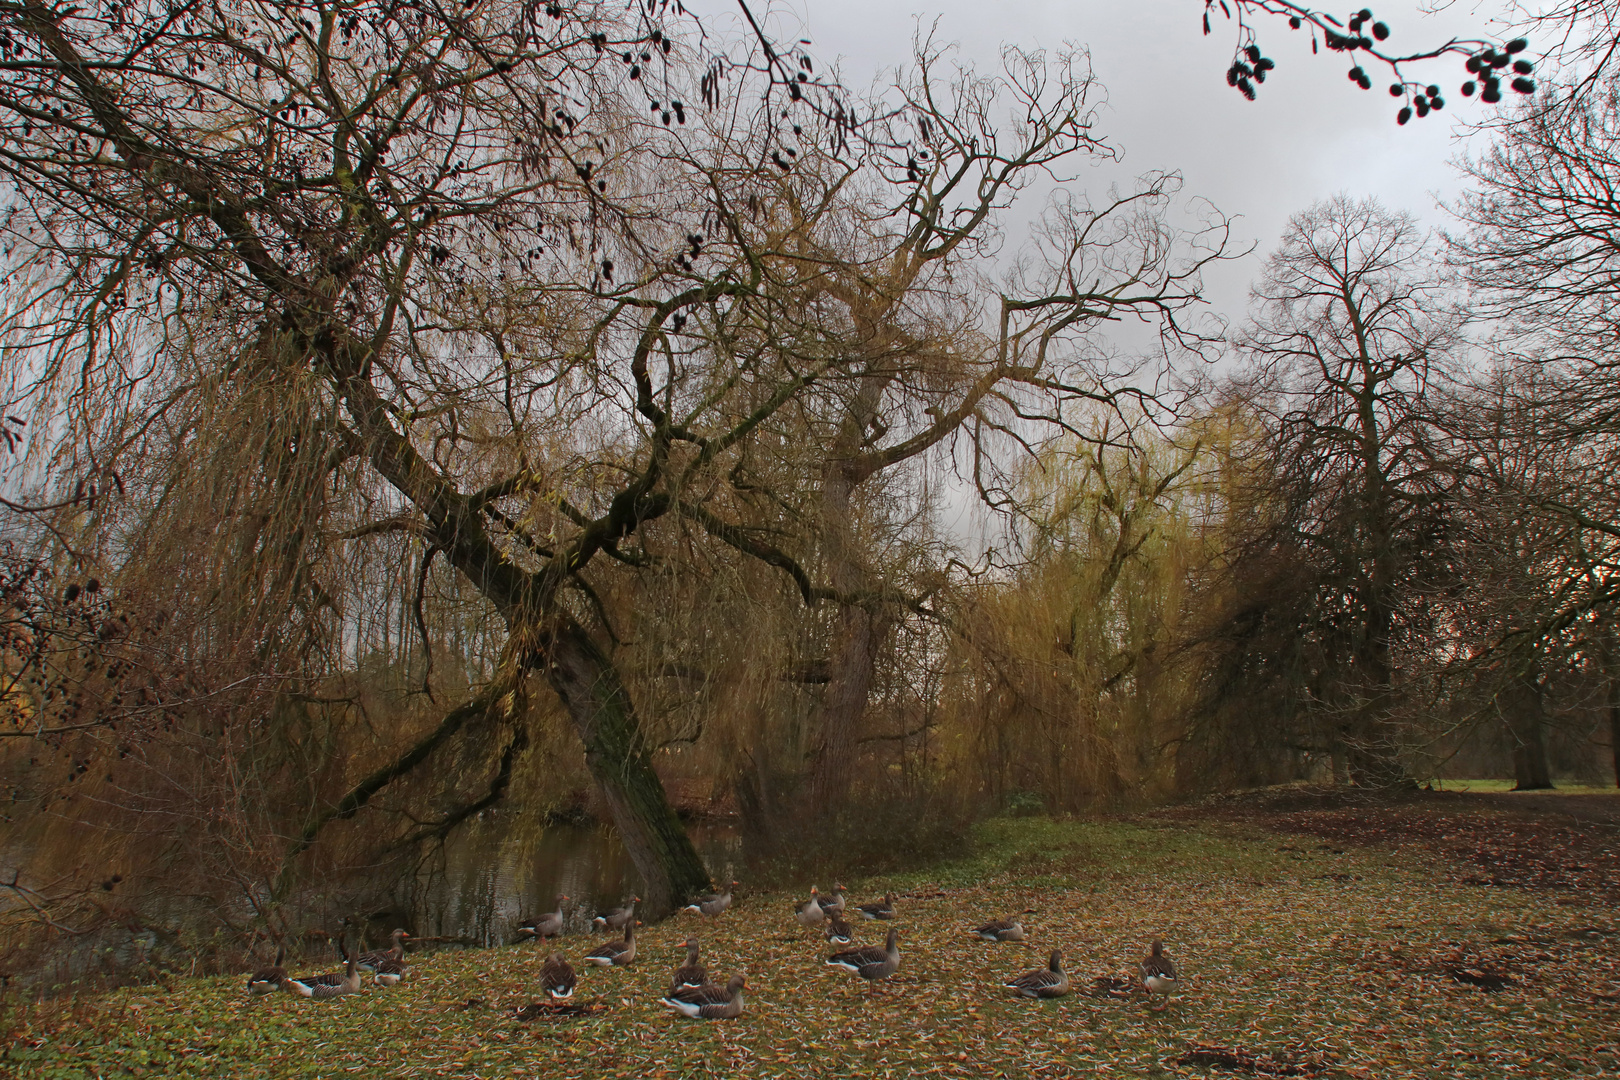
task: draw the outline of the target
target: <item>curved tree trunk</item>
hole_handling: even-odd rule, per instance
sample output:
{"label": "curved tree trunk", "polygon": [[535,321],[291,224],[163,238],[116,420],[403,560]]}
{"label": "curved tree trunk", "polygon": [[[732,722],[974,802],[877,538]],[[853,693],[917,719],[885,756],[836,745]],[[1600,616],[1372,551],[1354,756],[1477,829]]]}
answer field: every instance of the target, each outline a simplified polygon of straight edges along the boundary
{"label": "curved tree trunk", "polygon": [[566,706],[585,749],[587,765],[605,797],[621,839],[644,883],[642,900],[646,910],[654,919],[670,913],[709,884],[709,874],[668,799],[642,742],[632,700],[611,661],[576,621],[564,618],[553,628],[545,646],[546,676]]}

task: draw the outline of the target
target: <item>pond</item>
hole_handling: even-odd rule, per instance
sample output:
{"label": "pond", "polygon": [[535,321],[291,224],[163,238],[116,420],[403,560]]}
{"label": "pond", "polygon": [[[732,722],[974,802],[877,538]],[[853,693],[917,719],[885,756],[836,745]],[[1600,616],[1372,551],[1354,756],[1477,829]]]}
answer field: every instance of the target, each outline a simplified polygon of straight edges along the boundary
{"label": "pond", "polygon": [[[426,867],[402,899],[402,912],[416,935],[477,947],[513,942],[517,924],[554,909],[559,892],[571,898],[564,908],[568,932],[588,931],[593,915],[619,907],[625,898],[641,890],[641,880],[613,829],[606,825],[555,825],[519,812],[468,824]],[[693,824],[687,830],[715,880],[723,883],[735,878],[742,858],[741,836],[735,826],[723,824]]]}

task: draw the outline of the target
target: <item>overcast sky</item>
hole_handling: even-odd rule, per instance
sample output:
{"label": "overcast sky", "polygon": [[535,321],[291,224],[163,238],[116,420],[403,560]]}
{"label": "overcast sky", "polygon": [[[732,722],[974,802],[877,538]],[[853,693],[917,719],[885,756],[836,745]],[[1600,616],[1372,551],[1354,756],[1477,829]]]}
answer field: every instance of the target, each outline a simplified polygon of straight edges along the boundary
{"label": "overcast sky", "polygon": [[[937,24],[938,39],[960,44],[963,57],[984,68],[996,66],[1002,44],[1052,48],[1067,40],[1089,47],[1094,70],[1108,97],[1100,132],[1125,152],[1120,168],[1083,174],[1078,182],[1103,194],[1109,184],[1153,169],[1178,170],[1185,176],[1184,195],[1201,196],[1237,220],[1238,240],[1259,244],[1257,253],[1209,281],[1214,308],[1237,322],[1243,312],[1249,282],[1292,214],[1341,190],[1354,196],[1375,195],[1390,207],[1409,210],[1431,225],[1445,222],[1436,200],[1453,196],[1461,186],[1449,161],[1463,150],[1461,121],[1480,119],[1489,107],[1463,99],[1457,89],[1465,77],[1460,57],[1415,66],[1411,74],[1443,85],[1447,113],[1397,127],[1393,117],[1401,103],[1389,96],[1387,71],[1368,67],[1375,86],[1365,93],[1346,79],[1352,62],[1341,53],[1312,56],[1308,33],[1290,31],[1283,19],[1265,18],[1258,25],[1261,48],[1278,64],[1252,104],[1224,83],[1236,29],[1216,15],[1211,36],[1201,35],[1201,0],[935,0],[928,6],[913,0],[778,0],[772,7],[773,30],[781,38],[810,37],[817,58],[837,62],[844,84],[859,89],[907,58],[920,20]],[[1412,52],[1455,36],[1476,37],[1502,33],[1499,2],[1453,3],[1437,14],[1424,14],[1417,0],[1390,0],[1370,5],[1395,33],[1390,42]],[[726,0],[700,0],[687,5],[701,15],[728,18],[737,9]]]}

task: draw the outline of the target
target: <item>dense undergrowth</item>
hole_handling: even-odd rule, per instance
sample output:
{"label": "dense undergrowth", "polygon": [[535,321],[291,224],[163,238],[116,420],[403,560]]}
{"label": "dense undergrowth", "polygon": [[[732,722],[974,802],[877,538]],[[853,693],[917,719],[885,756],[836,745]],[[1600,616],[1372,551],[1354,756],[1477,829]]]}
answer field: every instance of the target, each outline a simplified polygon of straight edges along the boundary
{"label": "dense undergrowth", "polygon": [[[1375,1077],[1612,1075],[1620,1066],[1620,918],[1599,892],[1491,887],[1422,843],[1351,846],[1322,833],[1280,832],[1252,821],[1081,823],[1030,818],[987,822],[962,857],[886,879],[855,882],[858,899],[890,888],[900,894],[902,970],[873,989],[821,963],[822,937],[797,928],[787,896],[742,894],[736,908],[711,926],[690,915],[643,929],[633,969],[583,972],[578,1001],[600,1007],[582,1016],[555,1019],[536,1009],[538,953],[533,946],[420,954],[405,985],[332,1002],[245,998],[242,978],[204,978],[42,1003],[7,1003],[0,1066],[24,1077],[208,1076],[267,1077],[344,1075],[486,1077],[1080,1076],[1297,1075]],[[657,1000],[690,932],[700,937],[711,973],[748,975],[747,1011],[739,1021],[705,1024],[669,1016]],[[1183,969],[1184,989],[1163,1014],[1126,989],[1136,961],[1157,934]],[[1004,979],[1041,963],[1050,947],[1063,948],[1078,991],[1060,1002],[1024,1002],[1000,986]],[[966,934],[976,920],[1018,914],[1032,933],[1028,945],[989,945]],[[562,946],[575,961],[599,939],[573,937]],[[862,941],[879,939],[879,925],[857,926]]]}

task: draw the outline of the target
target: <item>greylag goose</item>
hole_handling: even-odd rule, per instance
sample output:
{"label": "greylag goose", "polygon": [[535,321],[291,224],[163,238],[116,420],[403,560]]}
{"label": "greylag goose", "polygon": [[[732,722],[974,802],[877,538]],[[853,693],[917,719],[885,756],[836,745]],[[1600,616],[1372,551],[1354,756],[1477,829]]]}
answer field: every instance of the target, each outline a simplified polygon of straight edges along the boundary
{"label": "greylag goose", "polygon": [[825,931],[826,938],[830,943],[847,944],[852,940],[852,930],[849,924],[839,915],[833,914],[828,919]]}
{"label": "greylag goose", "polygon": [[738,1017],[744,1009],[743,991],[746,985],[744,975],[733,975],[725,987],[713,984],[675,989],[661,999],[666,1006],[690,1018],[714,1019],[730,1019]]}
{"label": "greylag goose", "polygon": [[635,905],[642,899],[638,896],[632,896],[628,902],[622,907],[604,915],[598,915],[592,920],[593,926],[605,929],[619,929],[627,926],[634,922],[634,913]]}
{"label": "greylag goose", "polygon": [[323,999],[356,994],[360,989],[360,977],[356,957],[352,949],[345,947],[346,966],[342,976],[332,973],[294,979],[285,979],[282,985],[292,993],[309,998]]}
{"label": "greylag goose", "polygon": [[1140,962],[1141,977],[1144,986],[1148,992],[1150,1001],[1156,995],[1164,995],[1164,1003],[1153,1007],[1154,1011],[1163,1011],[1168,1006],[1170,994],[1177,986],[1178,977],[1174,964],[1163,953],[1162,940],[1154,939],[1151,946],[1151,954]]}
{"label": "greylag goose", "polygon": [[900,955],[897,945],[898,929],[890,927],[885,947],[867,946],[835,952],[826,959],[826,964],[858,975],[871,982],[886,978],[899,969]]}
{"label": "greylag goose", "polygon": [[560,893],[555,899],[558,908],[553,912],[542,915],[538,918],[521,922],[516,928],[518,934],[528,937],[537,937],[543,940],[561,934],[564,924],[563,904],[570,898]]}
{"label": "greylag goose", "polygon": [[258,970],[251,975],[247,983],[248,992],[254,996],[261,996],[275,991],[287,977],[283,964],[285,959],[285,946],[278,947],[274,965]]}
{"label": "greylag goose", "polygon": [[823,911],[830,916],[841,916],[845,909],[845,887],[840,884],[835,884],[832,896],[820,898],[819,902]]}
{"label": "greylag goose", "polygon": [[725,891],[705,895],[683,909],[687,912],[697,913],[710,918],[717,918],[730,907],[733,898],[732,891],[740,884],[733,879]]}
{"label": "greylag goose", "polygon": [[553,953],[544,963],[541,970],[541,989],[553,1000],[564,1000],[572,997],[577,983],[576,972],[561,953]]}
{"label": "greylag goose", "polygon": [[704,985],[707,980],[706,968],[699,962],[700,947],[696,938],[689,938],[686,942],[687,955],[684,963],[676,969],[672,977],[671,986],[672,992],[685,987],[698,987]]}
{"label": "greylag goose", "polygon": [[816,886],[812,886],[810,899],[795,905],[795,914],[801,925],[807,928],[814,928],[821,925],[826,916],[819,903],[819,891]]}
{"label": "greylag goose", "polygon": [[1023,942],[1027,936],[1019,920],[994,920],[974,929],[972,933],[985,940],[1005,942]]}
{"label": "greylag goose", "polygon": [[410,972],[410,967],[403,960],[385,959],[377,963],[373,969],[374,979],[376,984],[388,987],[396,986]]}
{"label": "greylag goose", "polygon": [[1052,950],[1048,966],[1043,969],[1036,969],[1023,974],[1005,984],[1021,995],[1032,998],[1060,998],[1070,993],[1070,981],[1063,967],[1060,950]]}
{"label": "greylag goose", "polygon": [[623,941],[609,941],[588,953],[583,958],[585,962],[601,966],[626,966],[633,963],[637,951],[634,938],[635,922],[625,924]]}
{"label": "greylag goose", "polygon": [[862,918],[872,920],[888,920],[896,917],[896,910],[894,904],[894,893],[886,893],[883,900],[857,906],[857,910]]}
{"label": "greylag goose", "polygon": [[358,958],[357,963],[360,968],[374,973],[382,961],[392,961],[399,962],[403,960],[404,951],[403,940],[410,936],[407,931],[397,927],[391,934],[391,947],[385,950],[373,950],[362,953]]}

